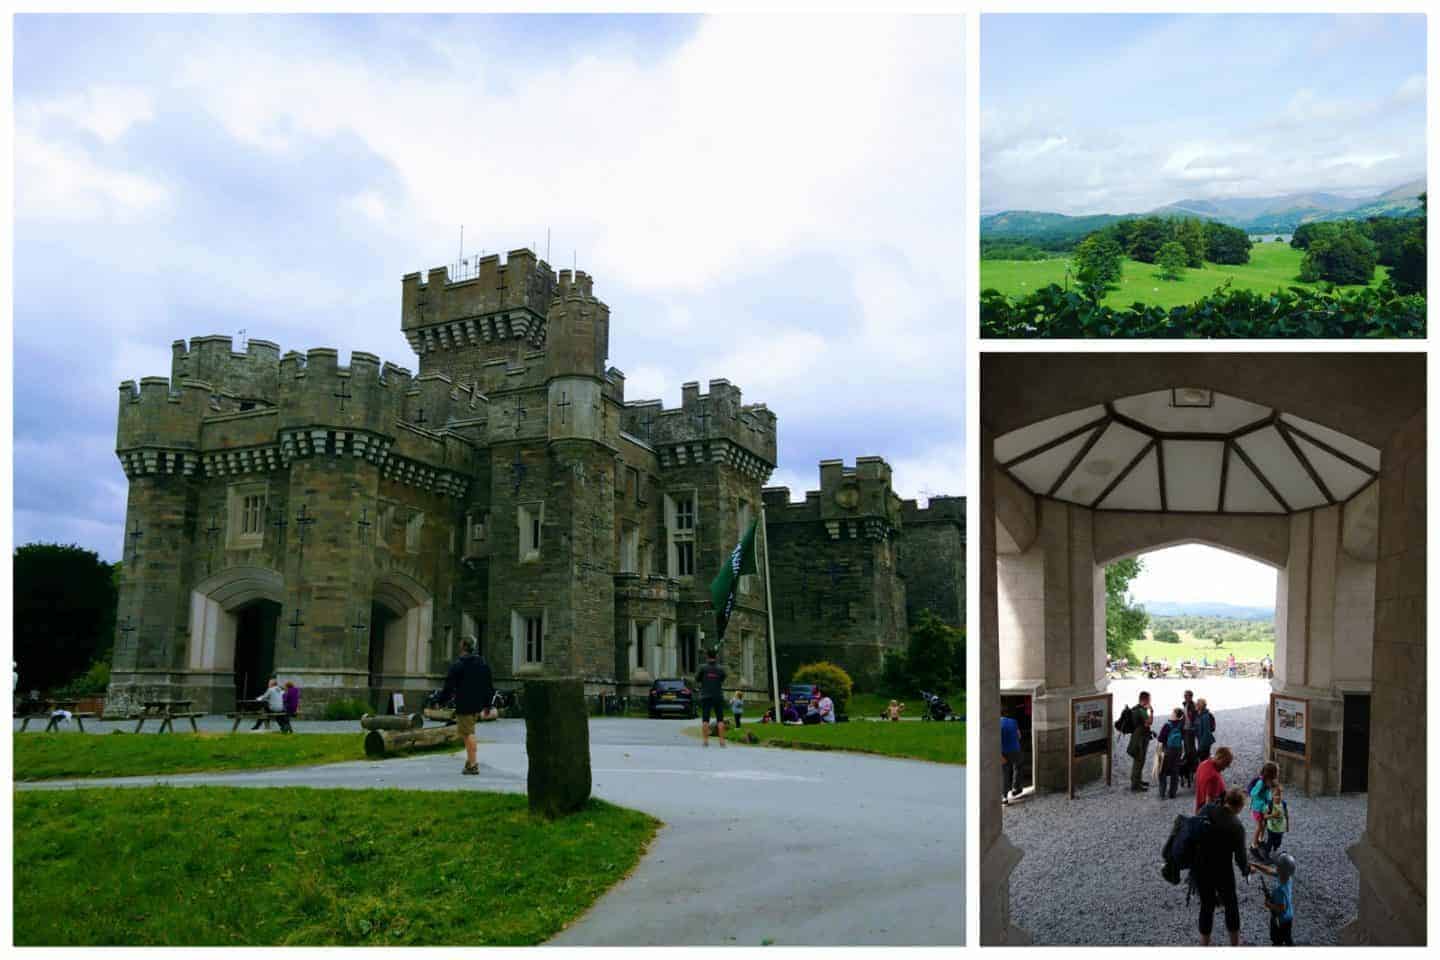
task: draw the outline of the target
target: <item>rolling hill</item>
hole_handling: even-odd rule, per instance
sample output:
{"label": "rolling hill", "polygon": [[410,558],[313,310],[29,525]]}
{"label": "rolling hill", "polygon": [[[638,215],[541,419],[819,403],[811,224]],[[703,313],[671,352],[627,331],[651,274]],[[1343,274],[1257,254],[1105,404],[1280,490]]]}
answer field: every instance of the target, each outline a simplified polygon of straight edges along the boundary
{"label": "rolling hill", "polygon": [[1217,617],[1246,620],[1269,620],[1274,618],[1274,608],[1235,605],[1222,602],[1202,601],[1177,602],[1173,601],[1153,601],[1140,604],[1153,616],[1194,616]]}

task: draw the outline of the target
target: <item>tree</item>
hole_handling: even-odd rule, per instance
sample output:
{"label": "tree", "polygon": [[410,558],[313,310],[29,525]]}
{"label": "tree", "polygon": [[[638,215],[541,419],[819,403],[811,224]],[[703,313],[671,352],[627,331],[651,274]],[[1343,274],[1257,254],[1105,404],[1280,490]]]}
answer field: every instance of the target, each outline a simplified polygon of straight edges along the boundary
{"label": "tree", "polygon": [[915,686],[933,690],[950,688],[955,664],[955,648],[963,643],[961,630],[950,626],[928,609],[921,611],[917,623],[911,626],[906,661],[910,680]]}
{"label": "tree", "polygon": [[1186,267],[1202,268],[1206,249],[1206,231],[1204,223],[1196,217],[1181,219],[1176,226],[1175,239],[1183,245],[1186,256]]}
{"label": "tree", "polygon": [[1248,263],[1252,244],[1246,231],[1214,221],[1210,221],[1205,224],[1206,238],[1206,258],[1212,262],[1219,264],[1236,265]]}
{"label": "tree", "polygon": [[1143,571],[1143,561],[1138,558],[1127,558],[1106,566],[1105,571],[1106,593],[1106,652],[1113,657],[1134,659],[1133,644],[1142,638],[1149,623],[1149,616],[1143,607],[1131,604],[1128,594],[1129,584]]}
{"label": "tree", "polygon": [[1170,627],[1163,627],[1156,630],[1154,637],[1156,641],[1169,644],[1177,644],[1181,642],[1181,638],[1176,630]]}
{"label": "tree", "polygon": [[1103,297],[1106,291],[1118,287],[1121,279],[1124,254],[1119,244],[1107,234],[1101,231],[1087,237],[1076,247],[1077,280],[1096,302]]}
{"label": "tree", "polygon": [[14,557],[14,649],[23,688],[46,690],[84,674],[95,660],[108,655],[112,645],[118,594],[110,564],[103,562],[96,553],[73,545],[37,543],[17,547]]}
{"label": "tree", "polygon": [[1160,249],[1170,238],[1170,232],[1165,222],[1155,217],[1147,217],[1136,221],[1130,235],[1130,242],[1127,251],[1132,258],[1141,262],[1154,263]]}
{"label": "tree", "polygon": [[1334,233],[1312,239],[1301,267],[1301,280],[1308,282],[1323,280],[1337,284],[1369,284],[1373,278],[1377,260],[1376,247],[1357,224],[1347,223]]}
{"label": "tree", "polygon": [[1187,265],[1187,255],[1185,247],[1180,242],[1172,240],[1163,245],[1156,256],[1156,263],[1160,268],[1159,273],[1160,279],[1171,280],[1180,280]]}
{"label": "tree", "polygon": [[1390,271],[1390,277],[1397,293],[1402,295],[1425,294],[1427,289],[1426,266],[1426,226],[1428,217],[1427,194],[1421,194],[1421,215],[1399,245],[1399,250]]}

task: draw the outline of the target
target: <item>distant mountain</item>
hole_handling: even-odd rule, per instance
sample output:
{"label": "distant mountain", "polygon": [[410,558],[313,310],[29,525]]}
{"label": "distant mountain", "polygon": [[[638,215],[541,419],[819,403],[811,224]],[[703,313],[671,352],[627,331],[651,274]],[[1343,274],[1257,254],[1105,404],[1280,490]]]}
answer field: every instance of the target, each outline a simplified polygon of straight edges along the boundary
{"label": "distant mountain", "polygon": [[1210,601],[1153,601],[1140,604],[1153,616],[1195,616],[1218,617],[1247,620],[1269,620],[1274,618],[1274,610],[1270,607],[1250,607]]}
{"label": "distant mountain", "polygon": [[[1393,188],[1375,196],[1358,198],[1323,192],[1310,192],[1271,197],[1249,197],[1206,199],[1185,199],[1148,211],[1148,215],[1169,216],[1195,216],[1215,220],[1256,233],[1286,233],[1305,223],[1328,220],[1361,219],[1373,216],[1401,216],[1418,215],[1420,211],[1419,195],[1427,189],[1423,178]],[[1100,214],[1077,216],[1035,211],[1005,211],[981,217],[981,239],[1052,242],[1076,239],[1116,221],[1138,214]]]}

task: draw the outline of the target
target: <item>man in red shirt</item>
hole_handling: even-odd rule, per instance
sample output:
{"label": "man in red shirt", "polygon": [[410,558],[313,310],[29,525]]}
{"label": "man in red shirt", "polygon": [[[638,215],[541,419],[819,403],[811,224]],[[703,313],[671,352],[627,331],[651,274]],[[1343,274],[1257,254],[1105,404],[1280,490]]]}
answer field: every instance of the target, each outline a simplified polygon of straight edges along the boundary
{"label": "man in red shirt", "polygon": [[1233,752],[1227,747],[1221,746],[1216,749],[1214,756],[1200,763],[1195,776],[1195,808],[1197,812],[1209,802],[1223,798],[1226,792],[1226,787],[1221,773],[1233,763]]}

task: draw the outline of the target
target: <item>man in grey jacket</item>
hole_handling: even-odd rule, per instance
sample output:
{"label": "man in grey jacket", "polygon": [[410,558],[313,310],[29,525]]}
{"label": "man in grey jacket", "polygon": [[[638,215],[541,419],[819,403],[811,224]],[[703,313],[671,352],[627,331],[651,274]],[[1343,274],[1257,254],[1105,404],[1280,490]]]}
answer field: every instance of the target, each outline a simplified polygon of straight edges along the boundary
{"label": "man in grey jacket", "polygon": [[[289,733],[293,732],[284,708],[283,693],[276,677],[271,677],[264,692],[255,698],[256,701],[263,701],[268,712],[279,715],[276,719],[283,733]],[[252,729],[258,729],[263,722],[263,718],[256,721]]]}
{"label": "man in grey jacket", "polygon": [[1150,693],[1142,691],[1139,696],[1139,702],[1130,709],[1134,725],[1126,751],[1132,759],[1131,789],[1134,793],[1148,789],[1149,783],[1143,780],[1143,774],[1149,741],[1153,735],[1151,730],[1153,715],[1150,705]]}

